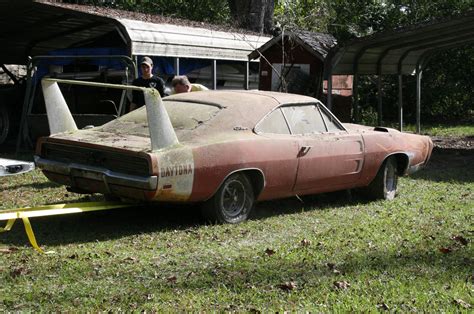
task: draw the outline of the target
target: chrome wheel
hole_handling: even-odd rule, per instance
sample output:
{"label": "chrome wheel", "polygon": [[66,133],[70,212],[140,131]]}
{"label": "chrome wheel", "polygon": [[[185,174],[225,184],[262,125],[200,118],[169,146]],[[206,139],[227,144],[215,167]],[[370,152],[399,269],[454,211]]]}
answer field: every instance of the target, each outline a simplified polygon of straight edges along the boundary
{"label": "chrome wheel", "polygon": [[254,204],[254,193],[252,185],[250,181],[246,175],[241,173],[236,173],[228,177],[213,197],[203,205],[202,213],[208,221],[222,223],[237,223],[246,220]]}

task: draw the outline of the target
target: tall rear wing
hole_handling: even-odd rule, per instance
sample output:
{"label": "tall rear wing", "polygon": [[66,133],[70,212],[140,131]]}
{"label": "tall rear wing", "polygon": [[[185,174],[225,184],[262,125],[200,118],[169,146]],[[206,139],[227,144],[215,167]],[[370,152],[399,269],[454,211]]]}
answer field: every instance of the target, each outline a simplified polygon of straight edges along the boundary
{"label": "tall rear wing", "polygon": [[113,84],[83,81],[45,78],[42,81],[42,86],[49,126],[51,134],[66,132],[72,132],[78,130],[68,106],[58,85],[58,83],[117,89],[142,91],[144,94],[152,151],[158,150],[165,147],[177,144],[179,143],[175,132],[166,109],[163,104],[160,94],[156,89],[140,87],[128,85]]}

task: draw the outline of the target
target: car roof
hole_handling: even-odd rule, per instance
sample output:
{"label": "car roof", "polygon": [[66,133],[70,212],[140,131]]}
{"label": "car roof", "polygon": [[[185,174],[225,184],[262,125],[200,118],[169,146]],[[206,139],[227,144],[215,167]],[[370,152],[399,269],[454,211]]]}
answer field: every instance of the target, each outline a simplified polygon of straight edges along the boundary
{"label": "car roof", "polygon": [[221,114],[212,119],[212,121],[191,132],[190,136],[194,139],[216,134],[225,130],[246,129],[252,129],[261,119],[278,106],[287,104],[308,103],[314,103],[318,101],[314,98],[300,95],[274,92],[251,90],[252,91],[236,90],[220,90],[218,91],[204,91],[185,93],[169,96],[163,99],[164,103],[183,102],[190,102],[216,106],[222,108],[225,114]]}
{"label": "car roof", "polygon": [[193,102],[214,105],[221,107],[232,107],[236,106],[243,107],[249,107],[249,109],[255,110],[257,106],[267,112],[282,104],[303,103],[313,102],[318,101],[314,98],[301,95],[287,93],[253,90],[211,90],[205,91],[177,94],[169,96],[163,99],[165,101],[178,101]]}

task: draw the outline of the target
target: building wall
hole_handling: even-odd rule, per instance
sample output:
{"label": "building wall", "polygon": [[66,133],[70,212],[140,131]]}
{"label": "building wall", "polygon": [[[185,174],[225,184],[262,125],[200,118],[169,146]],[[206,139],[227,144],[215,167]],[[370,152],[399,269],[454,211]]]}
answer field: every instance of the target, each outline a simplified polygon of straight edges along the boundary
{"label": "building wall", "polygon": [[[293,69],[299,66],[302,71],[307,75],[294,75],[290,74],[287,78],[289,85],[293,84],[298,86],[290,86],[289,92],[296,92],[301,94],[305,94],[313,96],[320,94],[321,79],[323,68],[323,64],[320,60],[310,53],[304,48],[296,43],[285,40],[284,44],[285,48],[285,56],[283,61],[282,54],[282,45],[279,43],[272,46],[263,53],[264,58],[260,58],[260,78],[259,89],[263,90],[277,90],[274,85],[272,89],[272,80],[279,80],[278,74],[272,68],[269,63],[279,70],[282,66],[283,62],[286,67],[290,67],[293,63]],[[295,79],[300,81],[295,84]],[[309,68],[309,74],[305,71]],[[300,85],[300,90],[297,89]]]}

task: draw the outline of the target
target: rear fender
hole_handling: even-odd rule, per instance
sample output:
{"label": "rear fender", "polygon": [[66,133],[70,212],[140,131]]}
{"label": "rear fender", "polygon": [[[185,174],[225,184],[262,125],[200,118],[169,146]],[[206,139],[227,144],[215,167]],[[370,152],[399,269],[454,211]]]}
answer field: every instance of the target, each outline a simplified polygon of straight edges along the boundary
{"label": "rear fender", "polygon": [[222,180],[210,198],[215,195],[215,194],[226,180],[232,175],[236,173],[241,173],[246,174],[249,178],[252,184],[253,189],[254,191],[255,199],[258,199],[258,197],[263,190],[265,186],[266,182],[264,174],[262,170],[258,168],[245,168],[243,169],[238,169],[231,172]]}
{"label": "rear fender", "polygon": [[396,152],[398,153],[393,153],[387,156],[384,160],[384,162],[390,157],[394,156],[396,158],[397,162],[397,172],[399,176],[402,176],[406,174],[408,169],[410,157],[410,153],[402,152]]}

